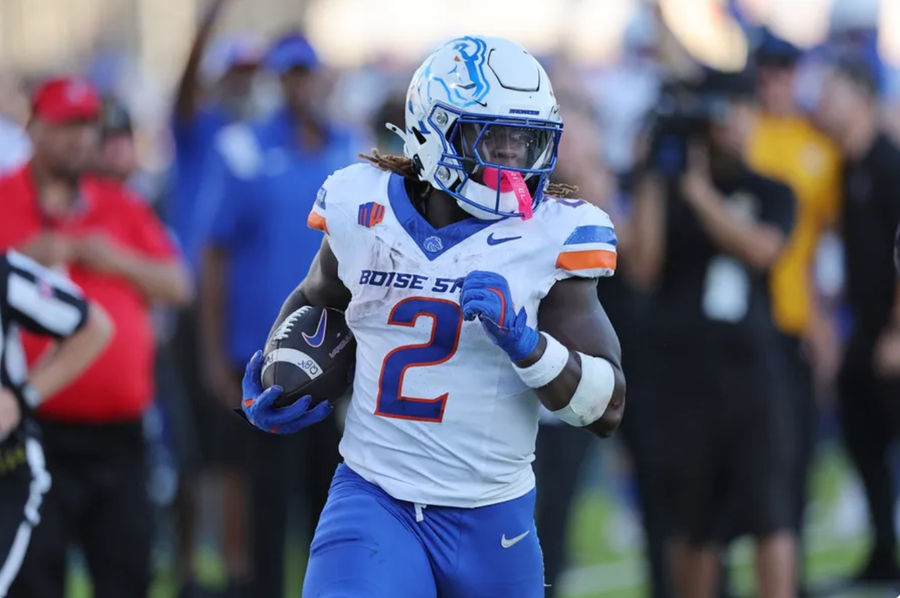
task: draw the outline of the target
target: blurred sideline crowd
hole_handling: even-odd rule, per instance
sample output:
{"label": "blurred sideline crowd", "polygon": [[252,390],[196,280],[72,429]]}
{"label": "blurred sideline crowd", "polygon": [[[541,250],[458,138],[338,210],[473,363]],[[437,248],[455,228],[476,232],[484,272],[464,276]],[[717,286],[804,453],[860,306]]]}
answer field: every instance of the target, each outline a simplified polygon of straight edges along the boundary
{"label": "blurred sideline crowd", "polygon": [[[554,179],[579,186],[580,196],[608,211],[617,228],[619,274],[597,289],[621,339],[630,398],[620,438],[630,457],[646,545],[649,592],[656,598],[730,595],[722,549],[741,535],[753,538],[757,592],[764,597],[794,596],[807,591],[802,563],[807,480],[824,420],[839,422],[844,445],[863,486],[871,529],[869,550],[853,581],[900,584],[890,448],[900,429],[900,304],[892,255],[900,210],[900,105],[892,91],[896,76],[879,61],[873,30],[838,30],[821,46],[805,51],[749,23],[748,67],[738,74],[711,71],[690,58],[650,7],[627,31],[618,63],[588,70],[560,55],[544,56],[566,124]],[[240,379],[248,357],[262,346],[282,301],[304,276],[320,242],[320,233],[306,228],[306,216],[325,177],[376,147],[384,153],[403,153],[384,123],[403,125],[405,88],[414,65],[379,61],[348,72],[329,68],[299,30],[266,41],[251,34],[218,37],[216,27],[228,0],[212,0],[202,18],[164,122],[147,124],[134,117],[135,94],[122,92],[111,62],[100,58],[80,75],[56,73],[27,80],[9,70],[0,74],[0,249],[15,249],[70,276],[110,314],[117,332],[103,356],[70,387],[45,402],[38,412],[52,484],[12,596],[62,596],[70,545],[80,547],[98,597],[145,596],[153,578],[152,547],[171,551],[179,596],[282,596],[286,546],[294,510],[302,538],[310,538],[339,457],[340,418],[331,418],[293,437],[267,435],[248,427],[233,412],[241,400]],[[537,446],[538,513],[549,596],[558,595],[574,498],[594,441],[590,435],[543,419]],[[204,587],[196,572],[198,548],[212,540],[228,576],[222,588]],[[40,359],[47,343],[25,339],[29,361]]]}

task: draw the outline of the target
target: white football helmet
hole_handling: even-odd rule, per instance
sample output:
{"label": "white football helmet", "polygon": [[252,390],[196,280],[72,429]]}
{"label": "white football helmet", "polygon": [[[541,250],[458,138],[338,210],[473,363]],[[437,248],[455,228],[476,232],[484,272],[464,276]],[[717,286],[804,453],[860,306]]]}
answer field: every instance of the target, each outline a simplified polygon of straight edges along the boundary
{"label": "white football helmet", "polygon": [[555,165],[562,124],[557,103],[547,74],[538,61],[519,45],[503,38],[466,36],[448,42],[429,56],[413,75],[407,94],[404,132],[391,125],[387,125],[404,139],[404,154],[412,160],[420,179],[453,196],[463,210],[482,220],[513,216],[528,218],[542,199],[547,180]]}

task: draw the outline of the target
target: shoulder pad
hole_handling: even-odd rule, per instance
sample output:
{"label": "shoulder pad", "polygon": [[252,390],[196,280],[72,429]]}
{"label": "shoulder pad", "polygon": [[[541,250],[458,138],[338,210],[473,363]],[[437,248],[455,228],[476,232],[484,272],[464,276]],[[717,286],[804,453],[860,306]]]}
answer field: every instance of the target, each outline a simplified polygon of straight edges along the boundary
{"label": "shoulder pad", "polygon": [[613,225],[608,215],[601,209],[583,200],[550,197],[546,200],[549,204],[545,215],[552,220],[552,229],[558,236],[558,252],[555,264],[560,278],[574,277],[593,278],[612,276],[615,272],[617,259],[617,241]]}
{"label": "shoulder pad", "polygon": [[352,219],[353,224],[356,217],[352,211],[356,209],[359,198],[377,186],[378,180],[387,173],[368,163],[356,163],[336,171],[329,176],[318,190],[314,204],[309,214],[307,225],[312,228],[328,233],[328,221]]}

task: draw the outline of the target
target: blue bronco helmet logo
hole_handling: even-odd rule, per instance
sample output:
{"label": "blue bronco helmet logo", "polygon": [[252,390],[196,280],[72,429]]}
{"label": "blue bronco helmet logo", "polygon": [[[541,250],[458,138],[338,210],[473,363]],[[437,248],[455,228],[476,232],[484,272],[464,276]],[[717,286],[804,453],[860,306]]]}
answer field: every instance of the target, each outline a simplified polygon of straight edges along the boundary
{"label": "blue bronco helmet logo", "polygon": [[433,84],[428,86],[429,104],[433,99],[434,92],[441,90],[446,94],[446,101],[455,107],[464,108],[474,105],[484,105],[483,101],[491,87],[484,74],[484,66],[486,58],[486,44],[484,40],[466,36],[449,42],[456,53],[451,64],[435,64],[433,59],[426,67],[425,76],[433,83],[439,85],[437,90]]}

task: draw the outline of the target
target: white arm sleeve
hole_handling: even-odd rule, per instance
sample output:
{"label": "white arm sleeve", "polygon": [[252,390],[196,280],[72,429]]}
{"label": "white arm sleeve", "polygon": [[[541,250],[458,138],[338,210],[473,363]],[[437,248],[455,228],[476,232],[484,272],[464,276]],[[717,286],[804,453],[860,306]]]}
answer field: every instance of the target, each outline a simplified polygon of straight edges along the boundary
{"label": "white arm sleeve", "polygon": [[613,394],[615,383],[614,371],[610,362],[603,358],[591,356],[578,352],[581,362],[581,378],[575,391],[567,406],[552,412],[559,419],[575,427],[583,427],[589,425],[599,419],[605,411]]}

